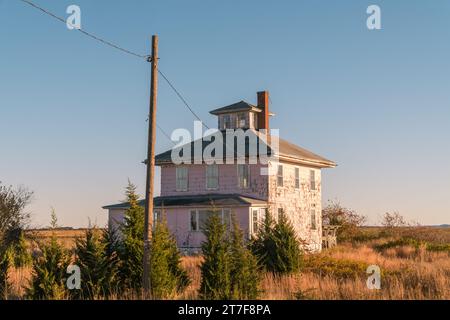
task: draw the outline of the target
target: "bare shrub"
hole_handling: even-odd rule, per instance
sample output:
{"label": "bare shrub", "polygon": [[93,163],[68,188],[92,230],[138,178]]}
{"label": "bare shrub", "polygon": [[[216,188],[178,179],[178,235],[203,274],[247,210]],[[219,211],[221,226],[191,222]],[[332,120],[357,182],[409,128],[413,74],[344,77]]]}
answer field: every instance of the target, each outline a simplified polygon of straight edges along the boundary
{"label": "bare shrub", "polygon": [[351,209],[342,206],[339,202],[335,201],[331,201],[322,211],[323,224],[335,225],[339,226],[337,233],[337,237],[338,241],[346,241],[351,240],[357,236],[361,235],[360,227],[364,225],[367,219],[365,216],[359,214],[355,211]]}

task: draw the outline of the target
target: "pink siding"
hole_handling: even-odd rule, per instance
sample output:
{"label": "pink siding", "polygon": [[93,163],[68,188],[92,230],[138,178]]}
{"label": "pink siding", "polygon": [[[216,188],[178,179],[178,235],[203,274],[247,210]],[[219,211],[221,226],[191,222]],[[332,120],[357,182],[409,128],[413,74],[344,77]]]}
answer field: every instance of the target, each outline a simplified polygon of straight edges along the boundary
{"label": "pink siding", "polygon": [[[205,237],[201,231],[190,231],[190,209],[198,209],[200,208],[188,207],[180,208],[166,208],[165,213],[168,225],[171,232],[176,237],[178,248],[200,248],[202,243],[205,239]],[[244,230],[244,234],[248,235],[249,221],[249,207],[235,207],[231,209],[235,216],[242,230]]]}
{"label": "pink siding", "polygon": [[261,199],[268,199],[268,181],[267,177],[260,174],[261,164],[250,165],[250,185],[248,189],[240,189],[238,185],[237,165],[227,164],[219,165],[219,188],[215,190],[208,190],[206,187],[206,165],[187,165],[188,169],[188,191],[182,192],[176,191],[176,166],[161,166],[161,196],[194,195],[198,195],[211,193],[230,194],[240,194]]}

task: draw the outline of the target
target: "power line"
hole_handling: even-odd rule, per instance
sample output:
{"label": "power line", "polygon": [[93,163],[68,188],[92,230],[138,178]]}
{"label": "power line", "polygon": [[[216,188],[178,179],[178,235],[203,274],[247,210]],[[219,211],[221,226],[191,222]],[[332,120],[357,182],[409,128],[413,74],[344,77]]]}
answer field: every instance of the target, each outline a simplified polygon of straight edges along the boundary
{"label": "power line", "polygon": [[[77,30],[83,34],[106,45],[126,53],[142,59],[148,60],[150,56],[146,55],[142,55],[131,51],[113,43],[109,41],[103,39],[95,35],[81,29],[75,28]],[[28,0],[18,0],[29,5],[39,10],[45,14],[65,24],[67,23],[66,20],[45,9],[34,3]]]}
{"label": "power line", "polygon": [[168,133],[160,126],[157,123],[156,125],[158,128],[166,138],[174,144],[175,144],[172,140]]}
{"label": "power line", "polygon": [[176,94],[188,109],[198,120],[202,122],[203,126],[204,126],[208,129],[210,129],[201,119],[193,110],[187,102],[186,100],[181,94],[174,86],[171,82],[159,68],[158,71],[158,72],[168,84],[171,88]]}
{"label": "power line", "polygon": [[[147,61],[151,61],[151,56],[147,55],[142,55],[129,50],[119,46],[111,42],[101,38],[93,34],[81,29],[75,29],[83,34],[91,38],[115,49],[119,50],[123,52]],[[168,84],[170,87],[191,113],[193,114],[195,118],[202,122],[203,126],[210,129],[201,119],[196,113],[179,91],[162,71],[158,68],[158,72]],[[66,24],[66,20],[60,17],[46,9],[28,0],[18,0],[27,4],[49,16],[65,24]],[[165,136],[168,137],[170,136],[162,130]]]}

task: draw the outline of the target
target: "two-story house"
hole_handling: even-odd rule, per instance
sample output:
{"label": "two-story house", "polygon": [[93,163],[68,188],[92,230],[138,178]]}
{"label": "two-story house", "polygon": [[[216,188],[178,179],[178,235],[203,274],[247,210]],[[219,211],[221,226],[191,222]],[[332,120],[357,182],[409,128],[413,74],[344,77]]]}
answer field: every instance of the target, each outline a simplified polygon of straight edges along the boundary
{"label": "two-story house", "polygon": [[[289,142],[279,138],[277,148],[272,147],[272,139],[261,139],[261,129],[269,130],[269,119],[272,115],[269,110],[269,92],[258,92],[258,104],[253,105],[243,101],[211,111],[218,119],[218,127],[223,138],[223,149],[224,159],[233,141],[227,141],[226,132],[235,129],[243,129],[251,135],[256,136],[258,145],[264,143],[273,157],[264,163],[242,163],[230,162],[208,164],[204,161],[176,164],[173,160],[173,149],[158,155],[155,157],[156,165],[161,167],[161,195],[154,198],[155,213],[154,217],[157,222],[164,213],[170,229],[176,238],[179,248],[188,251],[198,251],[204,238],[202,228],[208,216],[213,212],[219,212],[224,222],[229,224],[231,215],[235,216],[241,227],[249,237],[254,234],[263,221],[268,209],[276,220],[279,214],[285,214],[293,224],[298,236],[306,243],[310,250],[320,251],[322,243],[321,196],[322,187],[321,169],[336,167],[335,163]],[[109,211],[109,228],[115,228],[122,223],[127,204],[117,204],[103,207]],[[204,151],[214,140],[202,139],[200,146]],[[246,142],[244,158],[249,156],[250,138]],[[232,146],[235,159],[239,147]],[[197,141],[192,141],[190,146],[195,147]],[[258,149],[257,157],[261,156]]]}

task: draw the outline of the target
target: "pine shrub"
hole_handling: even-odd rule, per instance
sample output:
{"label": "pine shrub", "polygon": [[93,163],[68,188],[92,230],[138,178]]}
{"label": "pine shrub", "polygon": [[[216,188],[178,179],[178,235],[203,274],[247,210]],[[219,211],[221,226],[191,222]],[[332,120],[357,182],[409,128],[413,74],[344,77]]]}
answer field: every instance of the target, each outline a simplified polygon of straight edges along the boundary
{"label": "pine shrub", "polygon": [[260,276],[257,259],[247,247],[244,238],[243,232],[239,227],[235,217],[233,215],[232,222],[232,229],[230,243],[231,267],[231,273],[232,293],[231,295],[232,299],[236,299],[240,300],[245,299],[257,299],[259,292],[259,288]]}
{"label": "pine shrub", "polygon": [[287,274],[297,272],[301,269],[301,258],[302,252],[300,248],[300,242],[297,237],[294,229],[291,223],[288,219],[285,214],[281,214],[277,222],[274,221],[270,213],[271,212],[267,212],[265,221],[258,231],[256,236],[253,240],[251,246],[253,252],[262,266],[268,271],[278,274]]}
{"label": "pine shrub", "polygon": [[20,230],[17,237],[16,241],[12,244],[10,248],[11,252],[12,259],[12,263],[14,267],[19,268],[31,266],[32,262],[32,259],[30,251],[28,249],[25,237],[24,232],[23,230]]}
{"label": "pine shrub", "polygon": [[212,214],[207,220],[203,231],[206,237],[206,241],[202,244],[202,248],[204,260],[201,266],[201,276],[202,276],[199,295],[202,299],[217,300],[224,300],[232,298],[231,290],[232,286],[231,273],[232,264],[229,246],[229,241],[227,235],[227,226],[221,222],[221,217],[217,214]]}
{"label": "pine shrub", "polygon": [[42,253],[33,258],[32,274],[32,278],[30,282],[30,286],[27,291],[27,297],[34,300],[58,300],[67,298],[66,283],[67,276],[66,271],[70,263],[70,253],[58,243],[56,237],[52,237],[49,243],[41,243],[39,246]]}
{"label": "pine shrub", "polygon": [[1,253],[0,251],[0,300],[7,300],[8,296],[9,288],[8,276],[8,272],[10,265],[10,260],[11,260],[8,252],[4,250],[3,249]]}
{"label": "pine shrub", "polygon": [[139,197],[136,192],[136,188],[133,184],[129,182],[126,191],[127,200],[130,206],[125,213],[124,224],[122,227],[122,233],[123,237],[121,245],[120,256],[122,262],[120,273],[121,280],[127,288],[138,291],[142,288],[143,266],[144,242],[143,238],[144,232],[144,209],[138,203]]}
{"label": "pine shrub", "polygon": [[89,299],[107,298],[111,293],[111,288],[116,282],[118,275],[117,265],[114,264],[115,256],[109,255],[106,249],[107,243],[103,241],[98,230],[94,228],[91,228],[86,231],[84,238],[77,239],[75,248],[76,260],[75,264],[80,268],[81,274],[81,290],[72,290],[72,296],[76,298]]}
{"label": "pine shrub", "polygon": [[175,240],[168,229],[166,221],[164,220],[155,224],[151,243],[150,266],[151,264],[150,275],[151,291],[153,299],[162,299],[172,297],[177,293],[184,290],[190,282],[186,271],[181,268],[180,262],[180,255]]}

